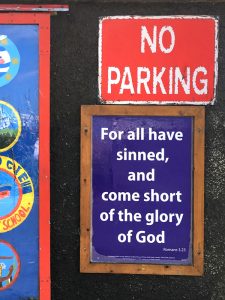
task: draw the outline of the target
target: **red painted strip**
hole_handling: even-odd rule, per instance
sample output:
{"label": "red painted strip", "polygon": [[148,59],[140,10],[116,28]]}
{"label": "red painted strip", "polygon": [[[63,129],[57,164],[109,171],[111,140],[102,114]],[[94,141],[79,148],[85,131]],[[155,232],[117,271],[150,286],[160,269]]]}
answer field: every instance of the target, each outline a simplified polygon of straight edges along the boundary
{"label": "red painted strip", "polygon": [[1,191],[0,194],[0,200],[5,198],[9,196],[10,195],[10,191]]}
{"label": "red painted strip", "polygon": [[39,98],[40,132],[39,172],[39,181],[40,203],[39,213],[40,247],[40,300],[51,300],[50,283],[50,141],[50,69],[50,17],[49,13],[44,15],[38,15],[39,23],[39,41],[40,49],[39,47],[40,67],[40,71],[39,78],[40,82],[39,91]]}
{"label": "red painted strip", "polygon": [[69,11],[69,6],[67,5],[58,5],[52,4],[54,5],[38,5],[32,4],[34,5],[16,4],[0,4],[0,11],[7,11],[30,12],[34,11],[39,12],[45,12],[50,11],[48,12],[61,11]]}

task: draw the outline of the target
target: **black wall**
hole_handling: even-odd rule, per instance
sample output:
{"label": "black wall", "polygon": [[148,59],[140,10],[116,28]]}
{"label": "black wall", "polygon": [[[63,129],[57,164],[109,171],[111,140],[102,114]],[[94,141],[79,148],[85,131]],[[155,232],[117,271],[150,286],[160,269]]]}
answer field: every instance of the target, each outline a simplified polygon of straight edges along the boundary
{"label": "black wall", "polygon": [[[83,300],[124,299],[175,300],[173,299],[212,300],[225,299],[225,63],[225,3],[213,3],[209,1],[202,3],[191,2],[187,3],[169,3],[145,1],[115,1],[70,1],[70,13],[61,13],[57,16],[52,17],[51,42],[51,231],[52,299],[56,300],[85,299]],[[205,184],[205,272],[203,277],[162,276],[95,274],[79,274],[79,216],[80,132],[80,104],[98,104],[97,96],[98,90],[97,82],[98,70],[98,17],[109,15],[128,15],[126,14],[145,15],[181,15],[185,14],[202,15],[214,15],[219,16],[219,78],[216,105],[206,107]],[[52,1],[33,1],[33,3],[66,3],[66,1]],[[204,36],[207,40],[207,31]]]}

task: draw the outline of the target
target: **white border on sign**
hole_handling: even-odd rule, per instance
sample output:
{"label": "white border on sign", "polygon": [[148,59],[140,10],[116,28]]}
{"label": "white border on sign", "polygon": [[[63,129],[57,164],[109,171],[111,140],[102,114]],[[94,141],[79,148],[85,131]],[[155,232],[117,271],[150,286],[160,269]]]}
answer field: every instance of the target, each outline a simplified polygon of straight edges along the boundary
{"label": "white border on sign", "polygon": [[[138,16],[107,16],[99,18],[99,28],[98,51],[98,95],[99,101],[103,104],[141,104],[139,105],[148,104],[156,104],[163,105],[167,104],[169,105],[174,104],[187,105],[191,104],[192,105],[205,105],[209,104],[214,105],[216,100],[216,92],[218,80],[218,29],[219,17],[202,15],[203,16],[195,16],[191,15],[187,16],[183,15],[171,16]],[[103,100],[101,93],[102,83],[102,22],[109,19],[111,20],[116,19],[211,19],[215,21],[215,50],[214,73],[214,84],[213,99],[209,101],[205,102],[197,101],[152,101],[153,100],[139,101],[127,100],[123,101],[115,100],[116,101],[110,100]]]}

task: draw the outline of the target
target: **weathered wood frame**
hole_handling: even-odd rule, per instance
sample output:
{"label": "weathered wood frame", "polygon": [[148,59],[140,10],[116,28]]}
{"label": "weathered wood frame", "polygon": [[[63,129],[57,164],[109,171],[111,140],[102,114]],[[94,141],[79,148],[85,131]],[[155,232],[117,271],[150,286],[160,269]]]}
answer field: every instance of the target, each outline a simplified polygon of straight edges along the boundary
{"label": "weathered wood frame", "polygon": [[[205,108],[201,106],[146,106],[116,106],[94,105],[81,106],[81,189],[80,214],[81,218],[80,225],[80,271],[84,273],[112,273],[135,274],[182,275],[200,276],[203,274],[204,252],[204,152]],[[120,263],[95,263],[91,262],[90,252],[91,242],[91,207],[92,171],[92,117],[97,115],[102,116],[109,116],[113,115],[118,116],[183,116],[193,117],[193,202],[193,227],[192,231],[193,237],[193,253],[192,265],[168,265]]]}

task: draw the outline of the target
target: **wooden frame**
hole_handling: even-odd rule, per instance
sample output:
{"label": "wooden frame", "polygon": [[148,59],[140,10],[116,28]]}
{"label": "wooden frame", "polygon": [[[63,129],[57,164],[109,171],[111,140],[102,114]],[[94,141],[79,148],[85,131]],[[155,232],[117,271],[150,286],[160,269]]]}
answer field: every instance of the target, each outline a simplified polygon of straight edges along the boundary
{"label": "wooden frame", "polygon": [[[203,272],[204,242],[204,139],[205,117],[205,111],[204,107],[188,106],[114,106],[89,105],[81,107],[81,196],[80,213],[81,217],[80,226],[80,271],[84,273],[112,273],[135,274],[148,274],[171,275],[184,275],[201,276]],[[91,232],[91,196],[92,184],[91,180],[92,158],[91,148],[92,138],[92,116],[101,116],[182,116],[194,117],[193,128],[193,142],[194,146],[193,151],[193,219],[192,235],[193,233],[192,265],[168,265],[121,263],[92,263],[90,258]]]}

